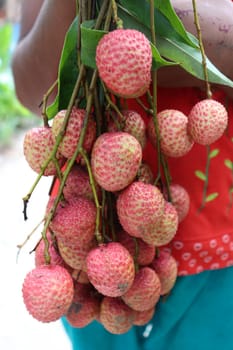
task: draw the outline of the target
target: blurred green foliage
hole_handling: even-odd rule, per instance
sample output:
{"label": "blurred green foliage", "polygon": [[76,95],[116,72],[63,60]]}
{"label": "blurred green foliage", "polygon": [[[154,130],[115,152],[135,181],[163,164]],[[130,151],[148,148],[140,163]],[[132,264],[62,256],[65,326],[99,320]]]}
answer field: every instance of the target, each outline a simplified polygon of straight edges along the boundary
{"label": "blurred green foliage", "polygon": [[12,49],[13,29],[12,25],[9,23],[0,26],[0,36],[1,40],[0,49],[0,147],[9,144],[15,132],[19,129],[23,127],[31,120],[32,114],[25,108],[21,105],[17,98],[15,94],[14,85],[10,66]]}

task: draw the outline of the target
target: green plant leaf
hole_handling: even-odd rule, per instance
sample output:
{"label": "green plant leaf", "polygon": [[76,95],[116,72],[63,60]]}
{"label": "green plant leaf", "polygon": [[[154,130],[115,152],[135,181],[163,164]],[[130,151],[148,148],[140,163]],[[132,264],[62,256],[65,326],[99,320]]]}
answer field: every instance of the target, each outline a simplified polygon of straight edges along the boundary
{"label": "green plant leaf", "polygon": [[212,201],[217,198],[219,194],[216,192],[215,192],[211,194],[206,197],[205,202],[209,202]]}
{"label": "green plant leaf", "polygon": [[72,24],[67,32],[64,43],[60,61],[59,65],[58,80],[58,93],[54,101],[47,109],[47,114],[49,118],[53,118],[57,113],[60,109],[66,109],[68,105],[78,73],[77,58],[77,34],[78,18],[76,17]]}
{"label": "green plant leaf", "polygon": [[225,166],[231,170],[233,170],[233,162],[231,160],[227,159],[225,159],[224,162]]}
{"label": "green plant leaf", "polygon": [[205,174],[201,171],[200,170],[196,170],[195,173],[196,177],[197,177],[201,180],[206,181],[206,179],[207,179]]}
{"label": "green plant leaf", "polygon": [[215,149],[211,151],[209,155],[210,160],[211,159],[217,156],[219,153],[220,152],[219,149]]}

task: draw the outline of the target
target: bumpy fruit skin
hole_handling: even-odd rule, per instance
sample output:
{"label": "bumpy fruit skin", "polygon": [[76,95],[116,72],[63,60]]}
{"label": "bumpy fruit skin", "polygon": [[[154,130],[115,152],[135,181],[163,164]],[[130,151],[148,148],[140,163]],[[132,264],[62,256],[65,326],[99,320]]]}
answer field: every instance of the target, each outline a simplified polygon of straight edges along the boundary
{"label": "bumpy fruit skin", "polygon": [[154,176],[152,171],[148,163],[142,162],[138,170],[137,176],[137,180],[142,182],[145,183],[149,184],[153,184],[154,180]]}
{"label": "bumpy fruit skin", "polygon": [[149,232],[155,229],[159,224],[163,214],[165,202],[164,198],[160,191],[157,187],[150,184],[144,184],[143,182],[135,181],[125,189],[121,192],[117,200],[117,212],[119,220],[124,230],[129,234],[135,237],[139,237],[143,240],[144,233],[148,231]]}
{"label": "bumpy fruit skin", "polygon": [[163,212],[162,218],[158,226],[153,230],[145,232],[143,237],[144,241],[148,243],[157,247],[168,244],[174,237],[177,231],[178,227],[178,215],[174,205],[173,205],[169,202],[165,201],[164,214]]}
{"label": "bumpy fruit skin", "polygon": [[91,285],[86,285],[76,282],[74,285],[74,297],[72,302],[66,315],[66,318],[70,325],[77,328],[82,328],[86,326],[99,317],[100,309],[100,298],[98,298],[94,290]]}
{"label": "bumpy fruit skin", "polygon": [[135,311],[134,316],[135,316],[134,319],[133,324],[138,326],[142,326],[147,324],[153,317],[155,312],[155,307],[152,308],[148,310],[142,311]]}
{"label": "bumpy fruit skin", "polygon": [[[176,209],[178,216],[179,223],[185,219],[185,218],[188,214],[190,206],[190,197],[188,193],[184,187],[178,184],[172,183],[170,186],[170,191],[172,202],[172,203]],[[168,199],[167,193],[166,189],[164,192],[164,196]]]}
{"label": "bumpy fruit skin", "polygon": [[87,274],[90,281],[97,290],[105,296],[116,297],[120,296],[126,292],[131,286],[133,282],[135,274],[134,262],[132,257],[126,248],[117,242],[113,242],[109,243],[100,245],[96,248],[92,249],[88,254],[86,260]]}
{"label": "bumpy fruit skin", "polygon": [[126,304],[134,310],[139,311],[144,311],[153,308],[158,301],[160,297],[161,291],[161,284],[158,276],[152,268],[148,267],[143,267],[136,273],[134,281],[132,285],[128,291],[121,297]]}
{"label": "bumpy fruit skin", "polygon": [[177,263],[173,256],[168,252],[164,250],[160,250],[159,253],[158,257],[156,257],[153,261],[151,265],[159,277],[161,284],[161,295],[164,295],[170,292],[174,285],[176,281],[177,275]]}
{"label": "bumpy fruit skin", "polygon": [[118,126],[120,126],[120,130],[128,133],[135,137],[139,142],[143,150],[144,146],[145,147],[147,139],[146,134],[146,125],[143,119],[139,113],[133,110],[122,110],[121,113],[122,113],[123,119],[122,119],[115,113],[114,112],[115,116],[114,115],[115,120],[111,119],[109,120],[108,125],[108,131],[110,132],[114,132],[119,131]]}
{"label": "bumpy fruit skin", "polygon": [[[67,178],[63,191],[63,193],[65,197],[68,201],[74,197],[83,196],[89,199],[93,200],[94,198],[93,192],[91,187],[88,173],[85,168],[77,164],[74,164]],[[98,196],[100,196],[100,189],[99,187],[96,183],[95,185]]]}
{"label": "bumpy fruit skin", "polygon": [[[80,136],[83,125],[83,123],[85,116],[85,110],[73,107],[70,115],[68,124],[66,129],[65,134],[60,145],[59,146],[59,150],[62,155],[66,158],[70,159],[73,155],[77,146]],[[83,147],[87,152],[90,152],[94,141],[96,137],[96,124],[92,116],[90,116],[86,133],[84,138]],[[66,114],[66,110],[62,110],[54,117],[52,125],[52,132],[53,138],[55,141],[60,131]],[[80,158],[78,156],[78,161]]]}
{"label": "bumpy fruit skin", "polygon": [[24,280],[22,290],[24,303],[29,313],[37,320],[43,322],[49,322],[56,321],[66,313],[72,302],[74,294],[74,287],[72,278],[65,268],[60,266],[44,265],[35,268],[27,274]]}
{"label": "bumpy fruit skin", "polygon": [[104,297],[104,298],[101,304],[100,313],[100,321],[106,330],[113,334],[121,334],[125,333],[130,330],[132,326],[134,318],[134,311],[129,307],[119,298]]}
{"label": "bumpy fruit skin", "polygon": [[[188,117],[180,111],[171,109],[167,109],[160,112],[157,116],[160,135],[160,140],[161,148],[164,154],[171,157],[181,157],[188,153],[191,149],[194,143],[191,137],[188,132]],[[147,127],[148,137],[153,145],[156,147],[156,139],[157,139],[154,126],[153,119],[150,120]]]}
{"label": "bumpy fruit skin", "polygon": [[143,33],[133,29],[118,29],[110,32],[102,37],[97,46],[96,55],[96,63],[100,77],[106,85],[114,94],[127,98],[135,98],[144,94],[148,89],[150,84],[151,78],[152,54],[149,40],[146,37]]}
{"label": "bumpy fruit skin", "polygon": [[217,101],[209,99],[205,99],[195,104],[189,114],[188,119],[188,129],[194,141],[199,144],[204,145],[209,145],[219,139],[223,134],[227,126],[228,122],[228,115],[227,111],[223,105]]}
{"label": "bumpy fruit skin", "polygon": [[130,134],[123,132],[110,132],[102,134],[98,137],[93,146],[91,157],[91,166],[94,177],[97,183],[106,190],[111,192],[120,191],[131,183],[134,179],[136,175],[142,159],[142,149],[138,141]]}
{"label": "bumpy fruit skin", "polygon": [[[51,128],[47,127],[35,127],[26,132],[24,139],[23,147],[24,153],[25,158],[29,165],[36,173],[40,173],[42,168],[49,157],[50,156],[55,144],[53,139],[52,134]],[[50,162],[45,170],[43,175],[48,176],[52,175],[56,175],[57,172],[55,167],[54,162],[50,161]],[[65,159],[61,155],[60,153],[57,153],[57,158],[60,168],[64,163]]]}
{"label": "bumpy fruit skin", "polygon": [[135,238],[131,236],[124,231],[121,231],[117,233],[117,238],[120,243],[128,250],[133,258],[135,258],[136,263],[143,266],[148,265],[152,262],[155,256],[155,246],[151,245],[148,244],[139,238],[135,241]]}
{"label": "bumpy fruit skin", "polygon": [[96,214],[96,207],[94,203],[90,200],[86,198],[82,197],[77,197],[63,204],[58,207],[54,216],[50,224],[50,229],[54,232],[57,239],[63,242],[67,246],[71,246],[86,243],[91,241],[94,237]]}

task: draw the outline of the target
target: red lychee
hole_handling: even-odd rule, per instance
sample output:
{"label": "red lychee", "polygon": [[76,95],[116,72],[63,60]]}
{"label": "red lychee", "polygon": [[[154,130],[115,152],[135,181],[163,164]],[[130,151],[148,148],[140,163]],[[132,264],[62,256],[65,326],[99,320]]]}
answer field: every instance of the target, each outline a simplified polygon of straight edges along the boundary
{"label": "red lychee", "polygon": [[122,295],[121,297],[126,304],[134,310],[139,311],[149,310],[149,309],[153,308],[158,301],[160,297],[161,291],[161,285],[160,280],[158,276],[152,268],[148,267],[143,267],[136,273],[134,281],[132,285],[127,292]]}
{"label": "red lychee", "polygon": [[142,162],[138,170],[137,176],[137,180],[148,184],[153,184],[154,180],[154,176],[152,171],[148,163]]}
{"label": "red lychee", "polygon": [[155,307],[152,308],[148,310],[142,311],[135,311],[134,315],[134,319],[133,324],[139,326],[141,326],[145,325],[152,319],[155,312]]}
{"label": "red lychee", "polygon": [[57,239],[63,242],[67,246],[71,246],[82,243],[90,242],[94,238],[96,215],[96,207],[94,203],[90,200],[86,198],[82,197],[74,198],[68,202],[66,202],[58,207],[54,216],[50,224],[50,229],[54,232]]}
{"label": "red lychee", "polygon": [[114,94],[127,98],[135,98],[141,96],[148,90],[151,80],[152,54],[150,43],[144,34],[134,29],[118,29],[110,32],[102,37],[97,46],[96,53],[96,63],[100,77],[106,85]]}
{"label": "red lychee", "polygon": [[[42,169],[45,165],[45,163],[49,158],[52,152],[55,145],[52,135],[51,127],[34,127],[26,132],[24,139],[23,147],[25,159],[26,159],[29,165],[36,173],[40,173]],[[50,161],[43,174],[44,176],[56,175],[57,173],[56,167],[54,162]],[[65,160],[58,151],[56,157],[60,168],[64,163]]]}
{"label": "red lychee", "polygon": [[93,174],[98,184],[106,190],[112,192],[121,190],[127,186],[132,182],[136,175],[142,159],[142,149],[138,141],[130,134],[123,132],[108,132],[99,136],[95,142],[92,150],[91,159],[91,165]]}
{"label": "red lychee", "polygon": [[[49,243],[49,249],[50,261],[50,265],[56,265],[65,266],[65,262],[64,261],[60,255],[57,248],[57,244],[54,238],[53,240],[50,234],[47,234],[47,238]],[[45,265],[46,263],[44,254],[45,250],[45,244],[43,239],[42,238],[36,248],[35,253],[35,266]]]}
{"label": "red lychee", "polygon": [[161,295],[164,295],[170,292],[174,285],[176,281],[177,275],[177,263],[173,256],[171,254],[164,250],[160,250],[158,255],[153,261],[151,265],[159,277],[161,284]]}
{"label": "red lychee", "polygon": [[222,104],[217,101],[210,99],[205,99],[195,104],[189,114],[188,119],[188,129],[190,134],[195,142],[204,145],[209,145],[219,139],[223,134],[227,126],[228,122],[228,114],[226,108]]}
{"label": "red lychee", "polygon": [[106,330],[113,334],[122,334],[127,332],[132,326],[134,318],[134,311],[123,302],[120,298],[104,297],[101,304],[100,313],[100,321]]}
{"label": "red lychee", "polygon": [[134,182],[121,192],[117,200],[117,212],[119,220],[122,226],[127,233],[133,236],[143,238],[144,233],[148,231],[154,230],[160,222],[163,214],[164,210],[165,201],[160,191],[157,187],[150,184],[146,184],[142,182],[137,181]]}
{"label": "red lychee", "polygon": [[163,214],[160,223],[152,230],[144,232],[143,239],[147,243],[158,247],[164,245],[168,244],[174,237],[177,231],[178,227],[178,215],[174,205],[173,205],[169,202],[165,201],[165,205]]}
{"label": "red lychee", "polygon": [[[178,184],[172,183],[170,186],[170,191],[172,203],[176,209],[178,214],[179,222],[180,223],[187,215],[189,211],[190,205],[190,197],[186,189],[182,186]],[[164,190],[164,194],[167,199],[168,199],[167,190]]]}
{"label": "red lychee", "polygon": [[109,243],[100,245],[96,248],[92,249],[88,254],[86,259],[87,273],[88,277],[90,281],[99,292],[106,296],[116,297],[120,296],[126,292],[131,286],[133,282],[135,274],[134,262],[132,257],[126,248],[117,242],[111,242]]}
{"label": "red lychee", "polygon": [[74,293],[73,281],[71,276],[66,269],[60,266],[44,265],[35,268],[27,274],[24,280],[22,290],[24,303],[29,313],[37,320],[43,322],[50,322],[55,321],[62,317],[68,310],[72,302]]}
{"label": "red lychee", "polygon": [[[191,149],[194,143],[191,137],[188,132],[188,117],[180,111],[171,109],[161,111],[157,116],[160,136],[160,142],[161,148],[164,154],[171,157],[179,157],[183,156],[188,153]],[[151,118],[147,126],[148,136],[152,144],[156,147],[156,139],[157,139],[155,131],[153,119]]]}
{"label": "red lychee", "polygon": [[86,326],[99,317],[100,307],[100,298],[95,294],[97,294],[94,290],[91,285],[82,284],[75,281],[74,288],[74,297],[72,302],[66,314],[66,318],[69,324],[77,328],[82,328]]}
{"label": "red lychee", "polygon": [[114,132],[119,131],[118,126],[119,125],[121,131],[129,133],[137,139],[143,149],[145,147],[146,141],[146,125],[143,119],[139,113],[133,110],[122,110],[121,113],[122,113],[123,119],[120,118],[120,116],[113,112],[111,113],[114,113],[114,118],[110,119],[108,123],[108,131],[110,132]]}
{"label": "red lychee", "polygon": [[[61,143],[59,146],[59,150],[62,155],[66,158],[70,159],[73,155],[77,146],[80,136],[83,125],[85,114],[86,113],[84,109],[80,109],[73,107],[70,115],[68,124],[64,135]],[[96,124],[92,116],[89,117],[88,125],[84,139],[83,145],[83,149],[84,149],[88,152],[90,152],[94,141],[96,137]],[[52,132],[53,138],[55,141],[62,127],[66,112],[66,110],[62,110],[54,117],[52,125]],[[77,158],[80,159],[80,157]]]}

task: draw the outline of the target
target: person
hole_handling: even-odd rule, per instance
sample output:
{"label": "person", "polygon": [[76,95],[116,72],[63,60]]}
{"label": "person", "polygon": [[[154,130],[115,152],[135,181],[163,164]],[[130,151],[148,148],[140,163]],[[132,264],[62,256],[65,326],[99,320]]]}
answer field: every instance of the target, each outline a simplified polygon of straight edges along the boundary
{"label": "person", "polygon": [[[176,350],[184,349],[217,350],[220,346],[226,350],[232,350],[233,308],[233,210],[232,199],[233,177],[232,168],[226,165],[233,162],[233,112],[232,89],[211,84],[213,98],[226,105],[229,113],[229,123],[226,133],[211,146],[211,151],[215,151],[216,156],[210,159],[208,194],[217,194],[212,201],[207,201],[203,209],[199,210],[203,195],[203,181],[195,175],[197,170],[205,172],[207,155],[205,147],[196,144],[187,155],[176,159],[168,159],[173,182],[182,185],[189,192],[191,200],[188,216],[180,225],[172,244],[172,252],[178,263],[179,276],[174,288],[166,300],[162,299],[157,305],[154,317],[148,324],[142,327],[135,326],[128,332],[122,335],[114,335],[107,332],[97,321],[81,329],[73,328],[63,319],[64,326],[75,350],[109,349],[116,350],[126,347],[136,350]],[[35,113],[40,114],[39,104],[43,95],[56,79],[59,59],[65,34],[75,15],[75,0],[67,2],[50,0],[40,0],[34,1],[24,0],[22,10],[21,36],[12,61],[16,92],[21,102]],[[215,65],[229,78],[233,80],[233,3],[229,0],[208,0],[204,1],[198,0],[197,4],[206,54]],[[178,67],[167,67],[158,71],[158,111],[168,108],[178,109],[188,114],[195,103],[206,97],[205,84]],[[188,30],[196,35],[193,19],[192,0],[173,0],[172,5]],[[143,156],[155,168],[152,148],[148,145]],[[131,101],[128,106],[135,108],[135,104]],[[143,110],[136,107],[143,114]]]}

